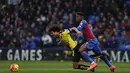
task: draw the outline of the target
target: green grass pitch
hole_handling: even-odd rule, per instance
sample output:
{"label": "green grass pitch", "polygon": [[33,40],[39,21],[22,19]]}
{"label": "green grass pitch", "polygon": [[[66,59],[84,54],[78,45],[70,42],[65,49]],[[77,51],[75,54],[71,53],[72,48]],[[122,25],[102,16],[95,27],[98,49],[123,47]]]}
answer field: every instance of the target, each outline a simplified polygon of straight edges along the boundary
{"label": "green grass pitch", "polygon": [[[92,72],[85,70],[74,70],[72,67],[72,62],[70,61],[61,61],[63,62],[57,61],[0,61],[0,73],[13,73],[9,71],[9,68],[12,63],[16,63],[19,64],[20,68],[18,72],[13,72],[16,73],[92,73],[94,72]],[[115,72],[113,73],[130,73],[130,63],[112,63],[117,66],[117,68]],[[95,72],[94,73],[107,73],[111,73],[109,69],[104,63],[105,62],[98,62],[98,67],[97,67]],[[89,64],[88,62],[87,64]]]}

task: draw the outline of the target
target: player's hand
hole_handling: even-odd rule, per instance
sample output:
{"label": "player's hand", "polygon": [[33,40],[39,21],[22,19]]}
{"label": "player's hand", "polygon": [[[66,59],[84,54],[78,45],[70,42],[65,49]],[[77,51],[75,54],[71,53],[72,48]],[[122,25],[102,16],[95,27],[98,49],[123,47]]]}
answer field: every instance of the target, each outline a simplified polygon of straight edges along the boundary
{"label": "player's hand", "polygon": [[78,36],[82,36],[83,34],[79,31],[78,31],[76,27],[73,27],[68,30],[73,31],[74,30],[77,34]]}
{"label": "player's hand", "polygon": [[73,27],[68,29],[71,31],[75,30],[75,28]]}

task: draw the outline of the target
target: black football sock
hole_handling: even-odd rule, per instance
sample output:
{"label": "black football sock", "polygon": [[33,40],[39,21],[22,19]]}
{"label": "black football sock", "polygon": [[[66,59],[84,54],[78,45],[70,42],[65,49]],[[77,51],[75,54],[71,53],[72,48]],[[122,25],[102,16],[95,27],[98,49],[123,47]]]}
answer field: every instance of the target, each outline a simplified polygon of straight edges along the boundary
{"label": "black football sock", "polygon": [[86,70],[88,66],[89,67],[88,65],[79,64],[77,69],[81,69],[82,70],[86,68]]}
{"label": "black football sock", "polygon": [[[89,65],[79,64],[77,69],[86,70],[87,70],[88,67],[91,67]],[[95,72],[95,69],[92,69],[94,70],[90,70],[93,72]]]}

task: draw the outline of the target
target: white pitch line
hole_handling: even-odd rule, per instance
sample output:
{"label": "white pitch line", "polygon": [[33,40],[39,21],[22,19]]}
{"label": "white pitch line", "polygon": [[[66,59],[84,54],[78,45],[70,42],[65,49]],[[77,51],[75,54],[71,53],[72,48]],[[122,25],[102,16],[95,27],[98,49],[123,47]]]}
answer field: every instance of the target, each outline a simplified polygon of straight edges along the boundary
{"label": "white pitch line", "polygon": [[[43,68],[45,69],[40,68],[42,69],[38,68],[32,68],[28,69],[21,69],[18,71],[31,71],[29,70],[33,71],[37,71],[41,70],[42,71],[78,71],[82,72],[85,71],[89,71],[87,70],[82,70],[69,68],[60,69],[56,68],[47,69]],[[96,69],[95,72],[108,72],[110,70],[106,70],[102,69],[103,70],[99,69]],[[126,69],[124,70],[116,70],[116,72],[123,72],[121,73],[129,72],[130,70]]]}
{"label": "white pitch line", "polygon": [[[88,71],[86,70],[81,70],[70,68],[28,68],[24,69],[19,69],[20,72],[25,71],[40,71],[38,70],[45,71],[81,71],[79,72],[84,71]],[[123,72],[121,73],[129,72],[130,70],[128,69],[121,70],[119,69],[115,71],[118,72]],[[97,72],[106,72],[110,70],[102,69],[103,70],[99,69],[94,70]],[[7,71],[8,70],[9,72],[9,69],[0,69],[0,71]]]}
{"label": "white pitch line", "polygon": [[60,70],[58,71],[62,70],[61,71],[67,70],[71,70],[71,71],[75,69],[67,68],[60,69],[56,68],[49,68],[51,69],[47,68],[46,69],[44,68],[29,68],[27,69],[19,69],[22,70],[47,70],[45,71],[54,70]]}
{"label": "white pitch line", "polygon": [[[29,70],[34,71],[39,71],[37,70],[46,71],[80,71],[82,70],[78,70],[70,68],[61,68],[63,69],[59,68],[49,68],[51,69],[47,68],[28,68],[26,69],[19,69],[19,71],[31,71]],[[0,69],[0,71],[6,71],[10,69],[8,69]],[[85,71],[85,70],[84,69],[84,71]]]}

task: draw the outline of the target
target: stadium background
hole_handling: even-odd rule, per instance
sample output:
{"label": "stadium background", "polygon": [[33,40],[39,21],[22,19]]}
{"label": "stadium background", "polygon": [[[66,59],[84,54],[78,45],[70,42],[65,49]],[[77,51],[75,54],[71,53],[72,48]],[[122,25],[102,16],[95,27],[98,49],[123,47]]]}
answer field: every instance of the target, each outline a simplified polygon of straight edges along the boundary
{"label": "stadium background", "polygon": [[[128,67],[130,58],[130,5],[130,1],[128,0],[0,0],[0,60],[37,60],[43,61],[43,65],[44,63],[50,63],[50,61],[44,61],[47,60],[57,60],[64,63],[63,60],[70,60],[71,58],[70,56],[71,52],[67,49],[69,48],[64,48],[62,43],[60,43],[58,39],[55,39],[51,37],[48,33],[48,31],[49,27],[53,25],[57,25],[66,29],[77,25],[75,22],[75,13],[79,11],[83,12],[85,14],[85,18],[88,22],[94,33],[98,39],[99,40],[99,44],[103,51],[104,51],[109,55],[109,59],[115,64],[125,68],[121,71],[126,71],[125,73],[130,72],[126,67]],[[26,68],[26,62],[22,61],[0,61],[1,65],[0,67],[5,67],[12,63],[16,62]],[[73,39],[75,39],[77,34],[73,33],[72,32]],[[71,63],[67,61],[65,64],[69,65],[69,68]],[[36,61],[36,64],[41,64],[42,66],[42,62],[38,62]],[[101,68],[105,67],[104,66],[101,61]],[[116,63],[114,62],[129,62],[127,63]],[[60,67],[58,63],[54,61],[54,62],[51,63],[55,63]],[[42,69],[38,69],[39,67],[35,70],[39,70],[42,71]],[[7,62],[6,66],[2,65]],[[99,71],[103,71],[100,68],[99,66]],[[7,69],[3,70],[5,69],[1,70],[0,71],[4,71]],[[99,61],[101,60],[97,59],[95,60]],[[120,73],[120,70],[116,71]],[[91,52],[90,50],[90,54],[92,54]],[[45,68],[47,67],[41,66]],[[46,69],[44,70],[47,71]],[[52,72],[47,72],[50,73]]]}

